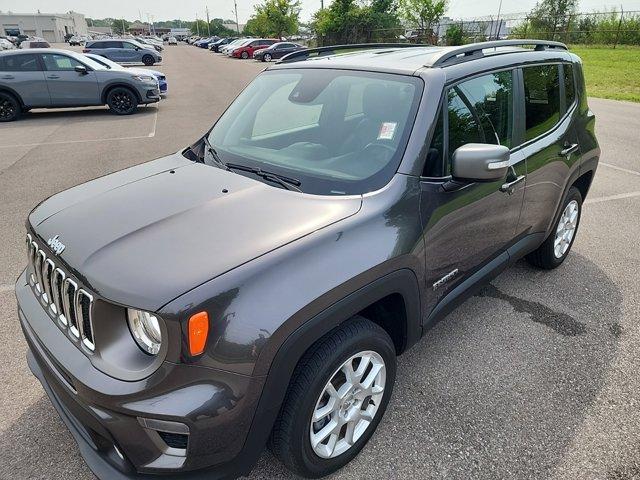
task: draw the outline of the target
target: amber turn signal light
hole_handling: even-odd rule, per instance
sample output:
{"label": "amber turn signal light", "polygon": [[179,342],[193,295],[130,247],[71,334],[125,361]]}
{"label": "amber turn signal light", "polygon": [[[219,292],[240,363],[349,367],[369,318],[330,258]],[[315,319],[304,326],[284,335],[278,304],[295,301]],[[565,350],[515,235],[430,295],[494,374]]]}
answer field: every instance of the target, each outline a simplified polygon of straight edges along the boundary
{"label": "amber turn signal light", "polygon": [[188,326],[189,336],[189,346],[190,354],[194,356],[203,353],[204,351],[208,335],[209,325],[209,320],[208,313],[204,311],[195,314],[189,318]]}

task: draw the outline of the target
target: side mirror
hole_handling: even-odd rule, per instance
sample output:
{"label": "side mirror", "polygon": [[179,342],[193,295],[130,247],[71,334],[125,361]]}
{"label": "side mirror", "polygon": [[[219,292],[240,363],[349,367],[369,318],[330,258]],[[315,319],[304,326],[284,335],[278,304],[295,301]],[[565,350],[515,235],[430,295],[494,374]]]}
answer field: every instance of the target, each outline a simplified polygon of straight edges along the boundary
{"label": "side mirror", "polygon": [[452,175],[454,179],[460,179],[474,181],[493,181],[505,178],[508,171],[510,155],[509,149],[505,146],[489,144],[480,144],[470,143],[462,146],[455,150],[452,160]]}
{"label": "side mirror", "polygon": [[78,65],[74,67],[74,70],[78,73],[82,75],[86,75],[88,72],[86,67],[84,66]]}

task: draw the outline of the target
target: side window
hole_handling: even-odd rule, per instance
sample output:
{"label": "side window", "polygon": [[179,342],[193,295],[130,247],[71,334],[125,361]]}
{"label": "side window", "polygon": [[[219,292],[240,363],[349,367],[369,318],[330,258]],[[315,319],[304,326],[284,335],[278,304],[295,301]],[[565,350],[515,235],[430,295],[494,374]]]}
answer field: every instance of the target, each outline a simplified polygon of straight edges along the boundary
{"label": "side window", "polygon": [[533,139],[551,129],[558,123],[560,116],[559,72],[557,65],[542,65],[523,68],[525,99],[525,140]]}
{"label": "side window", "polygon": [[134,50],[138,47],[137,46],[131,43],[127,42],[122,42],[122,48],[133,50]]}
{"label": "side window", "polygon": [[261,43],[258,41],[254,41],[250,43],[249,46],[252,47],[258,46]]}
{"label": "side window", "polygon": [[487,143],[493,143],[509,147],[512,147],[513,103],[513,76],[512,71],[502,71],[471,79],[458,85],[459,90],[474,109],[479,119],[481,127],[485,135]]}
{"label": "side window", "polygon": [[83,66],[80,62],[70,57],[64,55],[56,54],[43,54],[42,57],[47,71],[73,71],[76,66]]}
{"label": "side window", "polygon": [[20,54],[16,55],[4,56],[4,64],[0,66],[1,71],[19,72],[40,71],[40,67],[37,60],[37,56],[34,54]]}
{"label": "side window", "polygon": [[458,89],[455,87],[448,91],[448,164],[449,164],[456,149],[465,144],[470,143],[487,143],[480,124],[480,119],[475,111],[473,111],[469,101],[463,97]]}
{"label": "side window", "polygon": [[576,98],[575,91],[575,83],[574,79],[573,66],[570,64],[563,64],[564,78],[564,82],[566,99],[566,103],[567,109],[572,105]]}

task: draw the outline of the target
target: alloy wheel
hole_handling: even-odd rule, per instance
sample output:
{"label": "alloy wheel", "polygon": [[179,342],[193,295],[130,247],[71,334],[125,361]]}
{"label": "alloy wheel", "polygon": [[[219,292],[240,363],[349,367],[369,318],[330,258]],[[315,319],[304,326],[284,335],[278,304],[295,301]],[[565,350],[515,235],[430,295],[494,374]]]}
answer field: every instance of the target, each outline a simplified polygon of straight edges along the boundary
{"label": "alloy wheel", "polygon": [[352,447],[365,432],[374,419],[384,396],[386,377],[385,363],[381,355],[373,351],[363,351],[352,356],[336,370],[321,392],[312,414],[309,436],[312,449],[321,458],[334,458],[344,453]]}
{"label": "alloy wheel", "polygon": [[554,243],[554,254],[556,258],[560,258],[565,255],[569,248],[573,239],[577,227],[579,212],[579,206],[577,200],[573,200],[567,204],[560,218],[556,231]]}
{"label": "alloy wheel", "polygon": [[118,92],[113,95],[112,102],[114,109],[119,112],[127,112],[132,108],[133,102],[132,98],[130,94],[126,92]]}
{"label": "alloy wheel", "polygon": [[5,119],[10,119],[14,117],[16,113],[17,106],[7,98],[2,98],[0,101],[0,118]]}
{"label": "alloy wheel", "polygon": [[269,54],[268,53],[264,54],[264,58],[263,56],[265,62],[270,62],[272,60],[272,56]]}

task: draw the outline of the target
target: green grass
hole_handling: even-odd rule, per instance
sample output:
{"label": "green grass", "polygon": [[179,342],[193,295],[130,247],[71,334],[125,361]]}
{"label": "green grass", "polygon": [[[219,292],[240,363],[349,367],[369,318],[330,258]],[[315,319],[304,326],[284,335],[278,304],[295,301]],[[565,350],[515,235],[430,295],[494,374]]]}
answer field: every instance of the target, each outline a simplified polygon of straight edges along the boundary
{"label": "green grass", "polygon": [[640,47],[630,46],[619,46],[615,48],[603,46],[572,45],[569,49],[583,59],[587,90],[589,96],[627,101],[640,102]]}

